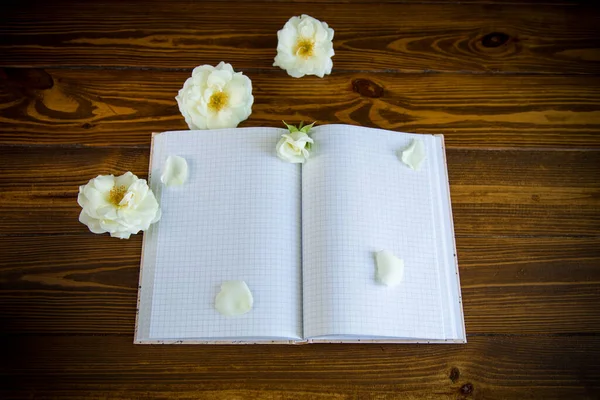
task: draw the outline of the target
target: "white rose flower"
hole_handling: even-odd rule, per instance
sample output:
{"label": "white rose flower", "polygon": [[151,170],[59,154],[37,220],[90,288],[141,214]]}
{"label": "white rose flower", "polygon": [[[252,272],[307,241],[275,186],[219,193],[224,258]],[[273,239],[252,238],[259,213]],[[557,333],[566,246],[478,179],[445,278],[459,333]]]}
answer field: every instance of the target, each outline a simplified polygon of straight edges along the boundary
{"label": "white rose flower", "polygon": [[82,208],[79,218],[80,222],[88,226],[91,232],[98,234],[109,232],[112,237],[127,239],[133,234],[147,230],[151,224],[159,220],[161,215],[159,205],[153,193],[144,180],[139,178],[130,172],[128,172],[120,176],[108,175],[100,175],[79,188],[78,203]]}
{"label": "white rose flower", "polygon": [[302,123],[297,127],[284,123],[291,132],[287,134],[283,134],[276,146],[276,151],[279,158],[290,163],[303,163],[308,159],[310,154],[309,151],[311,144],[314,143],[313,139],[309,137],[307,133],[314,124],[315,123],[302,127]]}
{"label": "white rose flower", "polygon": [[250,116],[253,103],[252,88],[251,80],[240,72],[235,72],[230,64],[222,62],[215,67],[208,65],[199,66],[194,69],[191,76],[186,81],[176,97],[180,111],[190,129],[208,129],[233,128]]}
{"label": "white rose flower", "polygon": [[329,28],[327,24],[307,15],[303,15],[299,17],[292,17],[278,33],[277,55],[273,65],[285,69],[290,76],[297,78],[307,75],[316,75],[322,78],[326,74],[330,74],[333,66],[331,58],[334,54],[333,43],[334,30]]}

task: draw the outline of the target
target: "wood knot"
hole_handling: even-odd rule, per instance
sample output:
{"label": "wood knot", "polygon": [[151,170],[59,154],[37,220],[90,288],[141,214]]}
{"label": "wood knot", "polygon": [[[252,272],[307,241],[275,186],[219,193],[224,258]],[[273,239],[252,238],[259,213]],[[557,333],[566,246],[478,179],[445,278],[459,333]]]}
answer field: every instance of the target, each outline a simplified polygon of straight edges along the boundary
{"label": "wood knot", "polygon": [[355,79],[352,83],[353,91],[356,92],[362,96],[367,97],[374,98],[378,98],[382,97],[384,93],[384,89],[379,85],[367,79]]}
{"label": "wood knot", "polygon": [[451,367],[449,378],[453,383],[457,382],[460,377],[460,372],[458,368],[457,367],[453,367],[452,369]]}
{"label": "wood knot", "polygon": [[464,395],[467,395],[472,393],[474,389],[473,385],[470,383],[465,383],[460,389],[460,393]]}
{"label": "wood knot", "polygon": [[510,40],[510,36],[504,33],[498,32],[493,32],[483,36],[481,41],[483,46],[489,48],[495,48],[501,46],[505,44]]}
{"label": "wood knot", "polygon": [[51,89],[54,85],[54,81],[50,74],[42,69],[32,68],[3,68],[0,76],[0,80],[5,80],[8,86],[17,89],[42,90]]}

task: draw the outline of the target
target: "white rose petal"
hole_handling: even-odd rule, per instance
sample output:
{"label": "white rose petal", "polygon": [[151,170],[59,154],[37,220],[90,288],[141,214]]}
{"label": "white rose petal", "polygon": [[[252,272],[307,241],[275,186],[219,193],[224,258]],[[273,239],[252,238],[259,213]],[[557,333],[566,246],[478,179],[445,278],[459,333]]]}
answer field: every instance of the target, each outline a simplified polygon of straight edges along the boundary
{"label": "white rose petal", "polygon": [[221,286],[221,290],[217,295],[215,299],[215,307],[217,311],[226,316],[236,316],[244,314],[251,310],[253,303],[253,297],[246,283],[240,280],[236,280],[232,281],[225,281]]}
{"label": "white rose petal", "polygon": [[215,67],[208,65],[199,66],[194,69],[191,76],[186,81],[176,97],[180,111],[190,129],[208,129],[233,128],[250,116],[254,99],[252,95],[252,85],[251,80],[240,72],[235,72],[230,64],[222,62]]}
{"label": "white rose petal", "polygon": [[307,144],[313,144],[313,139],[309,137],[306,133],[299,131],[297,132],[283,134],[276,146],[276,151],[279,158],[290,163],[303,163],[308,159],[310,154],[307,148]]}
{"label": "white rose petal", "polygon": [[402,282],[404,275],[404,261],[398,258],[389,251],[383,250],[376,253],[376,261],[377,271],[376,275],[378,281],[388,286],[396,286]]}
{"label": "white rose petal", "polygon": [[307,15],[303,15],[299,17],[295,16],[289,19],[282,29],[278,31],[278,40],[277,53],[273,65],[285,69],[290,76],[297,78],[307,75],[315,75],[321,77],[331,73],[333,63],[331,59],[334,55],[333,44],[334,30],[329,28],[327,24]]}
{"label": "white rose petal", "polygon": [[401,158],[404,163],[414,170],[419,170],[422,163],[425,158],[425,149],[424,145],[422,141],[417,139],[413,139],[411,143],[406,149],[402,151]]}
{"label": "white rose petal", "polygon": [[153,193],[148,186],[145,180],[139,178],[130,172],[128,172],[118,177],[111,175],[101,175],[91,180],[85,185],[80,186],[77,202],[82,208],[78,221],[88,226],[91,232],[98,234],[109,232],[112,237],[127,239],[133,234],[147,230],[151,224],[156,222],[160,219],[161,213],[158,203]]}
{"label": "white rose petal", "polygon": [[161,182],[167,186],[179,186],[183,185],[186,181],[188,177],[188,167],[187,163],[185,159],[179,156],[168,156],[164,166],[162,175],[161,176]]}

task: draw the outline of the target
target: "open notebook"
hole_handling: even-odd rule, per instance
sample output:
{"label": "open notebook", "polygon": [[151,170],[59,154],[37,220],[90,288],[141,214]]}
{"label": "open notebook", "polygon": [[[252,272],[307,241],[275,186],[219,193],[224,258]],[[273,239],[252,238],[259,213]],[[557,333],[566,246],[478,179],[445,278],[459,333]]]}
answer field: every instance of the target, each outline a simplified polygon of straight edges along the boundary
{"label": "open notebook", "polygon": [[[165,132],[154,136],[149,181],[162,208],[162,219],[144,234],[135,343],[290,343],[325,342],[466,342],[455,248],[443,136],[410,134],[344,125],[323,125],[310,130],[314,143],[309,160],[304,164],[291,164],[276,158],[275,147],[284,129],[258,128]],[[245,280],[255,299],[252,311],[237,317],[225,317],[215,310],[215,297],[224,281]],[[375,252],[384,249],[391,251],[406,262],[403,282],[397,287],[386,287],[375,280]],[[189,178],[183,187],[164,187],[160,182],[161,169],[169,155],[183,156],[189,164]],[[423,141],[427,155],[419,170],[412,170],[399,160],[398,151],[406,148],[415,137]]]}

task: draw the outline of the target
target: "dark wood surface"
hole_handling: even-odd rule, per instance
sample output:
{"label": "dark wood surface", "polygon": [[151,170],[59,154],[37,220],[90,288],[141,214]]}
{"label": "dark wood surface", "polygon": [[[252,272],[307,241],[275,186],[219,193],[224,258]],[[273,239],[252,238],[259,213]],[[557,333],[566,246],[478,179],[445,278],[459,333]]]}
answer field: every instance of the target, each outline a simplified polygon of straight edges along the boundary
{"label": "dark wood surface", "polygon": [[[382,3],[334,0],[285,2],[95,1],[8,2],[0,16],[0,335],[3,352],[0,365],[0,398],[93,398],[430,399],[600,399],[600,11],[591,2],[559,0],[386,1]],[[226,60],[252,78],[255,100],[252,116],[241,126],[280,126],[280,119],[354,124],[402,131],[445,134],[468,341],[467,345],[161,346],[132,345],[142,236],[125,241],[92,234],[78,222],[77,187],[98,174],[131,172],[147,177],[150,132],[186,128],[173,98],[194,66]],[[326,21],[335,29],[334,72],[325,78],[294,79],[272,66],[278,30],[290,16],[305,12]]]}

